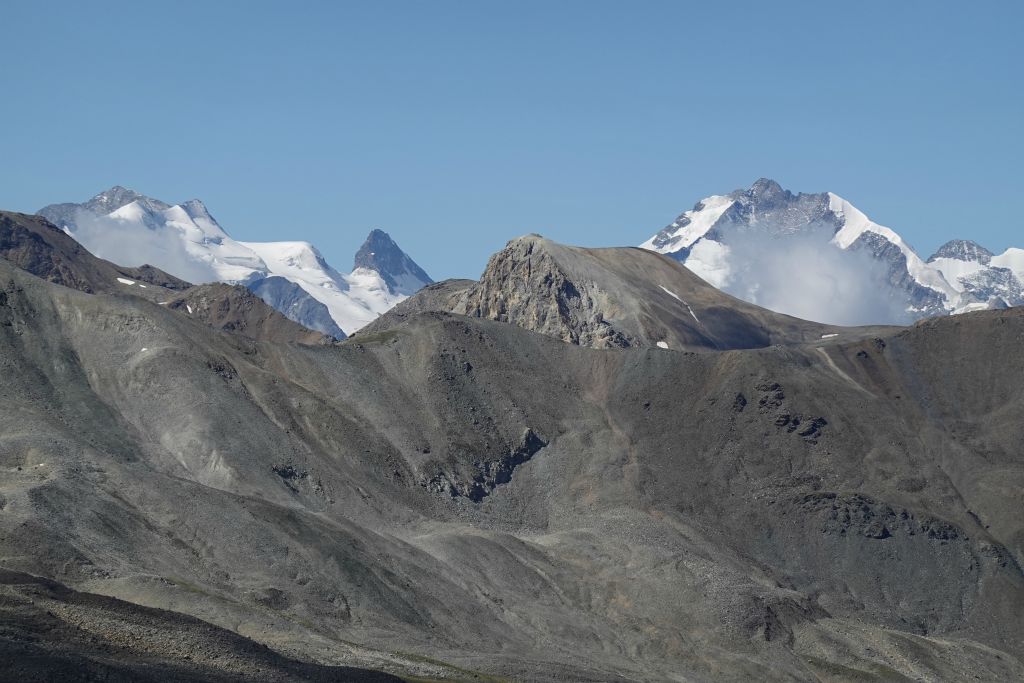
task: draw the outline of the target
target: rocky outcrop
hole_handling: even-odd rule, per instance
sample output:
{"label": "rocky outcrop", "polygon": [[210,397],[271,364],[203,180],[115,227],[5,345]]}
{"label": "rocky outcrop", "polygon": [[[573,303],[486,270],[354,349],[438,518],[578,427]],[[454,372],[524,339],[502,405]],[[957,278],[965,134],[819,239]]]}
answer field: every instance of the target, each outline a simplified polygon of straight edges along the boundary
{"label": "rocky outcrop", "polygon": [[512,323],[578,345],[599,348],[630,347],[640,342],[637,338],[615,328],[607,318],[612,307],[611,297],[592,282],[573,282],[540,237],[531,235],[513,241],[491,258],[479,283],[469,293],[464,304],[464,311],[467,315]]}
{"label": "rocky outcrop", "polygon": [[397,304],[372,322],[358,330],[356,335],[362,337],[392,328],[406,323],[419,313],[432,312],[449,312],[464,309],[466,297],[475,285],[476,281],[460,279],[451,279],[427,285],[414,295]]}
{"label": "rocky outcrop", "polygon": [[832,331],[824,326],[775,313],[738,300],[712,287],[675,260],[637,248],[586,249],[558,244],[535,234],[510,241],[503,250],[492,256],[479,282],[472,286],[462,296],[449,298],[453,312],[512,324],[577,345],[600,349],[646,347],[676,350],[761,348],[774,344],[797,343],[816,340]]}
{"label": "rocky outcrop", "polygon": [[515,469],[529,460],[548,443],[531,429],[527,428],[524,432],[518,446],[496,460],[485,461],[481,460],[474,463],[477,472],[468,480],[450,474],[438,473],[431,477],[421,479],[421,485],[434,492],[448,494],[453,497],[464,497],[478,503],[491,494],[498,486],[510,482]]}

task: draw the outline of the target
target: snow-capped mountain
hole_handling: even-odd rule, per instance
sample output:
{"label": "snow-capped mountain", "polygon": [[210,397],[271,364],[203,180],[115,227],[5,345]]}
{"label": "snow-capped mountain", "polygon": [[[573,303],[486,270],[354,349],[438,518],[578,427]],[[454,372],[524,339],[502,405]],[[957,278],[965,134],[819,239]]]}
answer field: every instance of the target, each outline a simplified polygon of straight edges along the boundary
{"label": "snow-capped mountain", "polygon": [[[232,239],[198,199],[173,206],[117,185],[82,204],[65,203],[47,206],[37,212],[65,231],[99,257],[124,265],[151,264],[194,283],[219,281],[246,285],[272,306],[302,325],[340,338],[363,326],[432,280],[383,231],[373,230],[357,256],[357,266],[352,273],[343,273],[330,266],[314,245],[303,241],[243,242]],[[361,263],[360,256],[376,249],[388,257]]]}
{"label": "snow-capped mountain", "polygon": [[965,304],[967,309],[1002,305],[1015,306],[1024,305],[1024,249],[1012,248],[1006,250],[1003,254],[997,255],[973,241],[963,240],[952,240],[943,245],[928,260],[928,264],[942,273],[946,280],[965,298],[972,298],[975,302]]}
{"label": "snow-capped mountain", "polygon": [[397,245],[388,234],[378,229],[373,229],[367,239],[355,255],[353,272],[361,270],[379,273],[391,291],[401,294],[411,295],[433,280],[407,255]]}
{"label": "snow-capped mountain", "polygon": [[786,313],[835,324],[905,323],[921,317],[995,307],[1024,305],[1024,249],[1010,249],[997,257],[975,243],[951,241],[925,262],[894,230],[875,223],[845,199],[833,193],[793,194],[771,179],[760,179],[748,189],[706,197],[640,246],[672,256],[712,284],[740,298]]}

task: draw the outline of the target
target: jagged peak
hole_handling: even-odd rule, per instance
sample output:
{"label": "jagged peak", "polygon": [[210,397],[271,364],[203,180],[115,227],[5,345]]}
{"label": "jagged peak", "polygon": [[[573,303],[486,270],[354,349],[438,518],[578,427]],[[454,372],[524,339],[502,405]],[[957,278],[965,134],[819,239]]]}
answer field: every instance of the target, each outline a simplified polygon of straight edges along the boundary
{"label": "jagged peak", "polygon": [[219,227],[219,224],[209,211],[204,202],[197,198],[184,202],[180,205],[192,219],[202,218],[211,222]]}
{"label": "jagged peak", "polygon": [[92,197],[90,201],[102,201],[123,197],[137,198],[145,196],[132,189],[119,185],[113,185],[112,187],[98,193]]}
{"label": "jagged peak", "polygon": [[393,293],[410,294],[426,284],[433,282],[426,272],[411,259],[386,232],[378,228],[373,228],[355,256],[353,269],[368,269],[378,273]]}
{"label": "jagged peak", "polygon": [[944,243],[933,255],[928,258],[929,264],[940,258],[949,258],[967,262],[976,262],[984,264],[990,263],[993,253],[979,244],[971,240],[955,239]]}
{"label": "jagged peak", "polygon": [[551,241],[538,233],[530,233],[511,239],[506,245],[506,247],[518,244],[530,243],[537,244],[546,244],[551,243]]}
{"label": "jagged peak", "polygon": [[162,210],[170,207],[166,203],[149,197],[129,188],[119,185],[115,185],[110,188],[96,195],[83,204],[86,209],[98,215],[106,215],[132,203],[137,202],[152,210]]}
{"label": "jagged peak", "polygon": [[753,183],[748,191],[751,194],[757,196],[772,196],[786,192],[778,182],[772,179],[762,177]]}
{"label": "jagged peak", "polygon": [[784,188],[775,180],[763,177],[756,180],[748,189],[739,189],[729,194],[729,198],[744,205],[757,206],[764,206],[780,204],[805,195],[795,194]]}

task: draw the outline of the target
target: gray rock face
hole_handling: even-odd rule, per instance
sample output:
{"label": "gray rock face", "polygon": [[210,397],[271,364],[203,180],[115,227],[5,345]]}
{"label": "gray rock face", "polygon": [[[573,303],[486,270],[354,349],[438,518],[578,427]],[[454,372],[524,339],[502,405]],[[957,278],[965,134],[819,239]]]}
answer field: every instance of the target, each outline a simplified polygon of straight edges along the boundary
{"label": "gray rock face", "polygon": [[272,276],[245,283],[247,287],[269,305],[279,311],[289,319],[305,327],[333,337],[339,340],[344,339],[346,335],[331,317],[326,306],[313,298],[298,285],[283,278]]}
{"label": "gray rock face", "polygon": [[930,264],[941,258],[951,258],[967,262],[976,262],[987,265],[991,262],[992,252],[975,242],[968,240],[951,240],[943,245],[927,260]]}
{"label": "gray rock face", "polygon": [[392,293],[410,295],[434,281],[410,257],[401,250],[388,234],[378,229],[373,229],[355,256],[353,268],[364,268],[376,271],[382,277]]}
{"label": "gray rock face", "polygon": [[614,326],[607,318],[618,315],[619,307],[596,283],[574,283],[552,252],[549,244],[537,235],[513,241],[491,259],[480,283],[469,292],[463,310],[468,315],[507,322],[572,343],[595,348],[628,347],[639,343],[639,338]]}
{"label": "gray rock face", "polygon": [[722,215],[709,238],[726,241],[742,239],[749,233],[765,234],[775,237],[781,237],[824,229],[833,235],[841,226],[841,221],[829,210],[829,199],[827,193],[811,194],[800,193],[795,195],[772,180],[761,178],[746,190],[738,190],[729,195],[735,203]]}

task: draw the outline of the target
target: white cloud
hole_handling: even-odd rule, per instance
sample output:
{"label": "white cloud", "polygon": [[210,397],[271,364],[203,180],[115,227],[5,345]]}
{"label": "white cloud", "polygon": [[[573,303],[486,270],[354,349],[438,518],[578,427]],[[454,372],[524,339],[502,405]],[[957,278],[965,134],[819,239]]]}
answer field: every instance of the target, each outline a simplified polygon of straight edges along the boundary
{"label": "white cloud", "polygon": [[98,216],[86,210],[77,210],[75,217],[75,229],[72,236],[94,255],[122,266],[135,267],[147,264],[154,265],[175,276],[193,283],[217,281],[217,275],[211,267],[189,255],[180,239],[166,234],[167,228],[148,228],[133,222],[125,222],[109,216]]}
{"label": "white cloud", "polygon": [[777,237],[747,233],[729,244],[729,276],[720,288],[731,294],[771,310],[818,322],[837,325],[904,324],[910,322],[905,296],[889,284],[885,267],[865,252],[845,251],[831,244],[828,230],[813,230]]}

